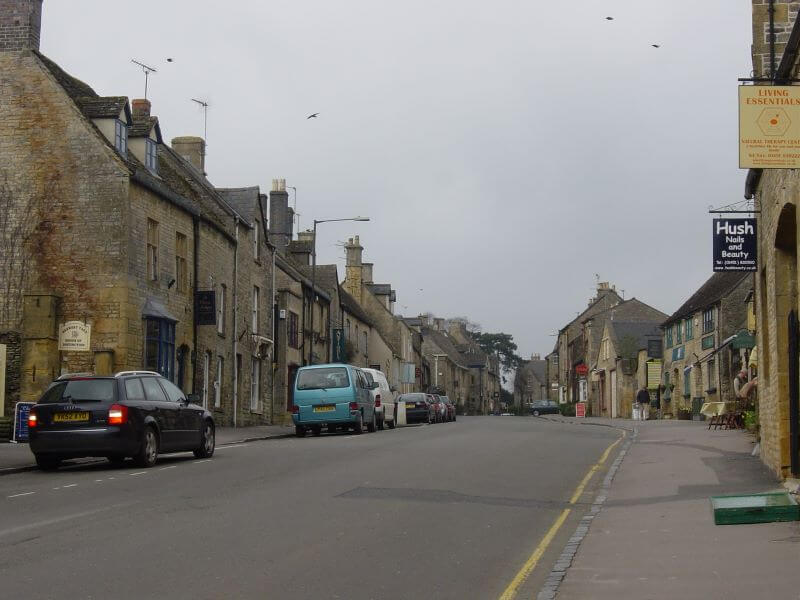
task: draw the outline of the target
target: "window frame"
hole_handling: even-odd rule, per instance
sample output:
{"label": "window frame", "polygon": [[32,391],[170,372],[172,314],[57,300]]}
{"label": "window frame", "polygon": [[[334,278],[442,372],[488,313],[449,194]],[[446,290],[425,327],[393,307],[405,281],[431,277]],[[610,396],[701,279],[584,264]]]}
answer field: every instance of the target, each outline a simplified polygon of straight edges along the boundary
{"label": "window frame", "polygon": [[176,290],[180,293],[186,293],[188,286],[188,260],[187,256],[188,242],[188,237],[183,233],[176,231],[175,252],[175,268]]}
{"label": "window frame", "polygon": [[157,147],[157,142],[148,136],[145,140],[145,167],[151,172],[156,174],[158,170]]}
{"label": "window frame", "polygon": [[121,119],[117,118],[115,121],[115,130],[114,145],[116,150],[125,157],[127,157],[128,143],[128,127]]}
{"label": "window frame", "polygon": [[260,263],[260,239],[259,232],[260,222],[257,220],[255,220],[254,224],[254,228],[253,237],[254,235],[253,244],[253,251],[254,261]]}
{"label": "window frame", "polygon": [[[175,322],[168,319],[149,317],[143,317],[144,346],[142,363],[145,369],[156,371],[166,379],[173,381],[175,374]],[[156,345],[155,368],[152,367],[150,361],[151,357],[147,346],[152,342]],[[158,324],[156,335],[152,335],[149,324]]]}
{"label": "window frame", "polygon": [[684,326],[685,330],[684,335],[685,340],[688,341],[693,339],[693,319],[690,317],[684,321]]}
{"label": "window frame", "polygon": [[224,357],[218,354],[215,373],[214,408],[217,409],[221,408],[221,396],[222,384],[224,376]]}
{"label": "window frame", "polygon": [[714,331],[714,306],[708,309],[703,311],[702,315],[703,321],[703,334],[707,334]]}
{"label": "window frame", "polygon": [[251,359],[251,372],[250,395],[250,412],[260,412],[261,408],[261,399],[260,395],[261,379],[261,360],[254,356]]}
{"label": "window frame", "polygon": [[290,310],[287,316],[287,342],[290,347],[295,349],[299,348],[299,315]]}
{"label": "window frame", "polygon": [[252,308],[251,331],[252,334],[259,334],[260,307],[260,287],[254,284],[252,292]]}
{"label": "window frame", "polygon": [[675,327],[676,337],[675,335],[676,344],[679,345],[683,343],[682,326],[683,325],[679,322],[673,327]]}
{"label": "window frame", "polygon": [[218,335],[225,337],[226,327],[226,315],[225,311],[226,307],[227,286],[225,284],[221,284],[217,296],[217,321],[216,328]]}
{"label": "window frame", "polygon": [[671,326],[666,329],[665,334],[665,347],[668,348],[672,348],[674,344],[673,343],[673,327]]}
{"label": "window frame", "polygon": [[158,281],[159,257],[159,222],[148,217],[146,221],[146,259],[147,277],[148,281]]}

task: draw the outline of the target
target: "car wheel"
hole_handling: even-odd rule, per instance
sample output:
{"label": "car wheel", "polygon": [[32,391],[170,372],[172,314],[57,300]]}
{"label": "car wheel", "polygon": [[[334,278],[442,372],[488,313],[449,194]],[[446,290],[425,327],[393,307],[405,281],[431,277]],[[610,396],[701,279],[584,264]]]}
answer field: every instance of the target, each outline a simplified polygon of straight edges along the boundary
{"label": "car wheel", "polygon": [[388,423],[389,430],[390,429],[394,429],[396,426],[397,420],[397,416],[395,412],[394,418]]}
{"label": "car wheel", "polygon": [[378,429],[380,430],[384,430],[385,426],[385,422],[384,418],[383,418],[378,421]]}
{"label": "car wheel", "polygon": [[304,437],[306,432],[305,427],[298,425],[295,428],[295,435],[298,437]]}
{"label": "car wheel", "polygon": [[209,458],[214,455],[215,445],[215,430],[212,421],[206,421],[202,433],[200,448],[193,451],[196,458]]}
{"label": "car wheel", "polygon": [[135,458],[136,462],[139,467],[148,468],[152,467],[156,462],[158,454],[158,437],[154,428],[150,426],[147,426],[142,437],[140,450]]}
{"label": "car wheel", "polygon": [[538,410],[534,410],[533,413],[533,415],[537,417],[540,416],[540,412]]}
{"label": "car wheel", "polygon": [[361,412],[359,412],[358,415],[357,419],[358,419],[354,425],[353,428],[354,433],[359,434],[363,433],[363,416]]}
{"label": "car wheel", "polygon": [[337,432],[339,426],[331,424],[327,426],[327,431],[329,434],[333,434]]}
{"label": "car wheel", "polygon": [[367,425],[368,432],[372,433],[376,431],[377,427],[377,423],[375,414],[373,411],[373,414],[371,422]]}
{"label": "car wheel", "polygon": [[316,437],[322,436],[321,435],[322,431],[321,426],[317,426],[319,427],[313,427],[312,430],[312,434]]}
{"label": "car wheel", "polygon": [[126,457],[122,455],[110,455],[106,457],[112,465],[117,466],[121,466],[124,462]]}
{"label": "car wheel", "polygon": [[58,457],[45,456],[39,455],[35,455],[35,460],[38,467],[42,470],[49,471],[58,469],[62,461],[62,459]]}

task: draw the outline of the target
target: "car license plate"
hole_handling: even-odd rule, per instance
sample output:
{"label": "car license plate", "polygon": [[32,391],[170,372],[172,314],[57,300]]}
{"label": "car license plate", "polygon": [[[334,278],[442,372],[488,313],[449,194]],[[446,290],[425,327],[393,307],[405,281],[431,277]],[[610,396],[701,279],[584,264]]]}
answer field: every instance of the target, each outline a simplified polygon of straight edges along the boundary
{"label": "car license plate", "polygon": [[70,412],[66,413],[57,413],[53,415],[53,422],[58,423],[69,423],[89,421],[89,412]]}
{"label": "car license plate", "polygon": [[416,404],[414,403],[405,403],[406,409],[414,409],[416,408]]}
{"label": "car license plate", "polygon": [[335,411],[335,406],[315,406],[313,410],[313,412],[330,412]]}

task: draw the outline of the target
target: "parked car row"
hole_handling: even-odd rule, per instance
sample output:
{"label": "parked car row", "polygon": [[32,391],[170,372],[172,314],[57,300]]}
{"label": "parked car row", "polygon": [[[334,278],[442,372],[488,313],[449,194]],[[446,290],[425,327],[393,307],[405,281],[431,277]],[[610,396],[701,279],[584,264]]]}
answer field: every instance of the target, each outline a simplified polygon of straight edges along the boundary
{"label": "parked car row", "polygon": [[351,430],[359,434],[366,430],[372,432],[385,427],[395,428],[402,410],[406,423],[436,423],[456,420],[455,406],[447,396],[421,393],[402,394],[395,399],[394,392],[382,371],[343,364],[326,364],[302,367],[298,370],[294,386],[292,414],[296,435],[303,438],[308,431],[319,437],[324,430],[330,433]]}

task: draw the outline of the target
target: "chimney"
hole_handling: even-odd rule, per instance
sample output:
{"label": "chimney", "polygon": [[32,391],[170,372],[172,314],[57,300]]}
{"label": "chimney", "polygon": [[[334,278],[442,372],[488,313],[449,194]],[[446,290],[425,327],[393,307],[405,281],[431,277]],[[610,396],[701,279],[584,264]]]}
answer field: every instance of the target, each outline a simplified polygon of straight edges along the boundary
{"label": "chimney", "polygon": [[[308,242],[309,246],[294,247],[290,246],[292,254],[301,264],[310,265],[312,264],[311,258],[313,249],[313,243],[314,235],[313,231],[308,230],[303,232],[299,232],[297,238],[298,242]],[[288,211],[292,212],[291,207]]]}
{"label": "chimney", "polygon": [[176,152],[191,164],[204,175],[206,174],[204,169],[205,157],[205,142],[202,137],[191,136],[175,137],[171,143],[172,149]]}
{"label": "chimney", "polygon": [[779,65],[798,13],[797,1],[775,0],[773,4],[766,0],[752,0],[753,8],[753,42],[751,48],[753,71],[755,77],[769,77],[771,73],[770,14],[770,3],[774,8],[773,16],[775,33],[775,70]]}
{"label": "chimney", "polygon": [[349,239],[345,245],[346,255],[345,281],[343,286],[348,293],[353,296],[360,305],[362,300],[363,272],[362,258],[363,248],[360,244],[359,235]]}
{"label": "chimney", "polygon": [[27,49],[37,51],[40,47],[42,0],[0,0],[0,51],[18,51]]}
{"label": "chimney", "polygon": [[[132,110],[132,114],[134,118],[139,117],[149,117],[151,112],[151,102],[146,99],[133,99],[131,102]],[[173,146],[175,142],[173,139]]]}
{"label": "chimney", "polygon": [[445,319],[443,318],[435,318],[434,321],[434,327],[436,331],[440,331],[441,332],[445,331]]}
{"label": "chimney", "polygon": [[291,237],[291,228],[287,228],[288,216],[288,194],[286,190],[285,179],[272,179],[272,189],[270,195],[269,235],[273,244],[275,245],[280,254],[284,255]]}
{"label": "chimney", "polygon": [[[293,208],[287,206],[286,219],[285,230],[288,234],[290,242],[294,237],[294,228],[295,214]],[[299,233],[298,238],[299,240]]]}
{"label": "chimney", "polygon": [[541,360],[540,355],[539,353],[533,353],[531,356],[531,360],[533,361],[537,361]]}
{"label": "chimney", "polygon": [[362,263],[362,278],[364,284],[373,284],[373,271],[374,263]]}

